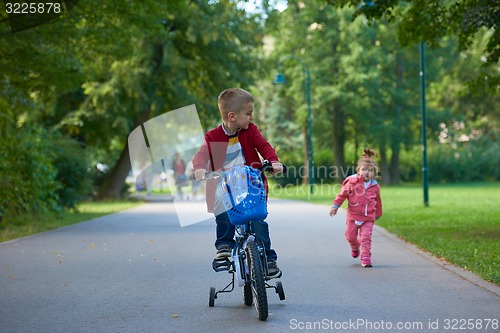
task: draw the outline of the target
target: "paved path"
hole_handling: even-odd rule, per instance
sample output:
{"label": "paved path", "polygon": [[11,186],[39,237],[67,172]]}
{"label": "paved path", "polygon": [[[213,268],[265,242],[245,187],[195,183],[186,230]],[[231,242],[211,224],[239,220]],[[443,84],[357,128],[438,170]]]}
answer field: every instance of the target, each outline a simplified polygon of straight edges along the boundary
{"label": "paved path", "polygon": [[332,220],[328,215],[329,207],[289,201],[270,201],[269,219],[274,248],[278,251],[280,268],[285,272],[281,279],[287,298],[281,302],[272,290],[268,291],[270,315],[266,322],[258,321],[254,308],[243,306],[240,290],[220,295],[213,308],[208,307],[209,286],[222,288],[229,282],[230,274],[213,272],[211,268],[214,236],[214,223],[207,221],[181,228],[177,220],[173,203],[156,201],[123,212],[26,238],[0,244],[0,332],[276,332],[299,331],[364,332],[399,332],[500,332],[500,288],[482,281],[471,274],[462,276],[419,251],[380,229],[376,229],[373,239],[373,269],[362,268],[357,259],[351,258],[348,246],[343,236],[345,215],[340,214]]}

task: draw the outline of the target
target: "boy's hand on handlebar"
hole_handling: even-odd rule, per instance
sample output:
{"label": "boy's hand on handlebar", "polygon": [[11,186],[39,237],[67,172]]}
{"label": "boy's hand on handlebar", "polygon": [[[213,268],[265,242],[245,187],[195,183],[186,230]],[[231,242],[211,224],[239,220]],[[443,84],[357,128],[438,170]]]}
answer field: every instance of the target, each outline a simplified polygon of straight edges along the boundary
{"label": "boy's hand on handlebar", "polygon": [[271,173],[276,174],[274,173],[279,173],[283,172],[283,164],[278,162],[273,162],[272,164],[273,172]]}
{"label": "boy's hand on handlebar", "polygon": [[194,175],[195,175],[195,179],[197,180],[201,180],[205,179],[206,173],[207,175],[207,170],[203,169],[197,169],[199,170],[195,170]]}

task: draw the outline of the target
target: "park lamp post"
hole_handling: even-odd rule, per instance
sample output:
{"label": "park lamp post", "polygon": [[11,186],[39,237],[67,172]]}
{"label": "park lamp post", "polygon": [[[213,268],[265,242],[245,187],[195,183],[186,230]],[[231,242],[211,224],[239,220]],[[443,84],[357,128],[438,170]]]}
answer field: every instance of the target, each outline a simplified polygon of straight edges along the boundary
{"label": "park lamp post", "polygon": [[421,94],[421,101],[422,123],[422,134],[423,156],[423,165],[422,170],[423,184],[423,188],[424,206],[427,207],[429,206],[429,173],[427,157],[427,150],[426,127],[427,123],[426,108],[425,81],[425,42],[420,42],[420,62]]}
{"label": "park lamp post", "polygon": [[306,67],[302,59],[298,57],[292,55],[288,55],[280,59],[277,66],[278,72],[276,76],[272,82],[274,84],[285,84],[285,78],[283,74],[279,71],[281,66],[283,62],[289,59],[293,59],[298,61],[301,64],[303,73],[305,77],[306,88],[305,95],[307,106],[308,113],[307,116],[307,124],[308,166],[309,188],[310,194],[313,194],[314,177],[313,176],[313,157],[312,134],[312,123],[311,100],[311,95],[310,72]]}

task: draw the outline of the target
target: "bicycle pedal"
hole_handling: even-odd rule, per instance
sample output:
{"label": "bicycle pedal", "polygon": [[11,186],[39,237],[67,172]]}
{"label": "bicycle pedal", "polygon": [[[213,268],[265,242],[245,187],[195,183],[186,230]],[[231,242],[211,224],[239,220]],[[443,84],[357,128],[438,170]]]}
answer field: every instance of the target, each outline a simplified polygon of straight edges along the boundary
{"label": "bicycle pedal", "polygon": [[230,270],[232,267],[232,263],[229,259],[225,258],[221,258],[223,259],[214,259],[212,263],[212,266],[215,272],[226,271]]}

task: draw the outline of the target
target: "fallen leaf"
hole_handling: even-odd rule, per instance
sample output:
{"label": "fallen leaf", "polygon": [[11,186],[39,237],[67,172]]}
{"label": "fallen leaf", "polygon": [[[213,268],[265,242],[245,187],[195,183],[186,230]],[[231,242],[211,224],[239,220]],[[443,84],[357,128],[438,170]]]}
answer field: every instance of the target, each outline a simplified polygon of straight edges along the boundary
{"label": "fallen leaf", "polygon": [[177,318],[180,316],[178,314],[174,314],[173,313],[172,318]]}
{"label": "fallen leaf", "polygon": [[90,243],[90,249],[94,249],[95,246],[94,243]]}

